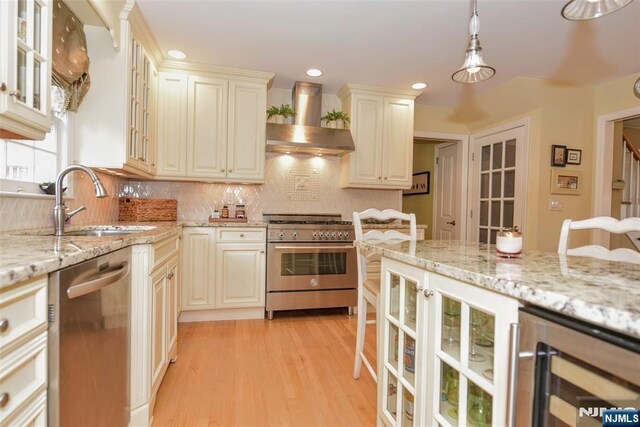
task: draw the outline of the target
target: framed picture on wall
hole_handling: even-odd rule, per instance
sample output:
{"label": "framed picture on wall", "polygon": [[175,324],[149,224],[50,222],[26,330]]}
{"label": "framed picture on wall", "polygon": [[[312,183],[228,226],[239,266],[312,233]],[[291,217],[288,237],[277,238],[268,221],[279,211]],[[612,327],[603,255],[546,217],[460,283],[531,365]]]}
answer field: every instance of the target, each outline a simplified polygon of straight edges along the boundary
{"label": "framed picture on wall", "polygon": [[562,145],[552,145],[551,162],[551,167],[565,167],[566,163],[566,155],[567,150],[566,146]]}
{"label": "framed picture on wall", "polygon": [[578,165],[582,164],[581,163],[582,150],[578,149],[567,149],[566,152],[566,164]]}
{"label": "framed picture on wall", "polygon": [[550,190],[551,194],[556,194],[577,195],[581,194],[582,184],[582,176],[580,171],[566,171],[552,170],[552,175],[551,188]]}
{"label": "framed picture on wall", "polygon": [[430,194],[430,171],[426,171],[413,174],[412,187],[407,190],[403,190],[403,195],[411,195]]}

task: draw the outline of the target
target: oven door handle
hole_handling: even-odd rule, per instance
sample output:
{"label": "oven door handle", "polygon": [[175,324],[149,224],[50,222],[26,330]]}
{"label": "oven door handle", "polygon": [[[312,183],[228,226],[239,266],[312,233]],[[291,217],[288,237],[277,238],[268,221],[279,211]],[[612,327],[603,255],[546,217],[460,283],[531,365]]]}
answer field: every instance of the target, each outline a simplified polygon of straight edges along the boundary
{"label": "oven door handle", "polygon": [[343,246],[275,246],[274,249],[277,250],[292,250],[311,249],[334,250],[351,249],[355,247],[349,245],[345,245]]}

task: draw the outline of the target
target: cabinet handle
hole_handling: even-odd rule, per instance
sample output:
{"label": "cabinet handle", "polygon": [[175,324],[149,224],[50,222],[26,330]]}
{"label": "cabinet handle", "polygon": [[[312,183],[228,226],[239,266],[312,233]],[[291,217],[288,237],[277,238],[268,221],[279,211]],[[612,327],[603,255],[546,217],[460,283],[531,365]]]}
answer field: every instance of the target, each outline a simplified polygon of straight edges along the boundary
{"label": "cabinet handle", "polygon": [[15,98],[19,100],[20,99],[22,94],[20,90],[17,89],[9,93],[9,96],[13,96]]}
{"label": "cabinet handle", "polygon": [[225,172],[225,170],[226,169],[222,168],[221,167],[220,172]]}
{"label": "cabinet handle", "polygon": [[170,272],[172,273],[169,273],[167,277],[169,281],[170,280],[173,279],[175,274],[173,273],[175,272]]}
{"label": "cabinet handle", "polygon": [[6,86],[5,82],[1,82],[0,85],[0,92],[5,92],[7,90],[7,86]]}
{"label": "cabinet handle", "polygon": [[154,167],[156,166],[155,163],[152,163],[151,166]]}
{"label": "cabinet handle", "polygon": [[381,177],[380,175],[378,178],[379,180],[383,178]]}
{"label": "cabinet handle", "polygon": [[244,237],[244,233],[240,233],[240,237]]}
{"label": "cabinet handle", "polygon": [[260,250],[260,253],[264,254],[265,252],[265,250]]}
{"label": "cabinet handle", "polygon": [[508,411],[507,426],[512,427],[516,425],[516,407],[517,385],[518,366],[519,362],[520,332],[520,325],[516,323],[511,323],[510,328],[510,356],[508,386],[508,396],[507,407]]}
{"label": "cabinet handle", "polygon": [[5,393],[0,394],[0,408],[4,408],[8,403],[10,399],[10,396],[8,392],[3,392]]}
{"label": "cabinet handle", "polygon": [[228,170],[229,174],[230,173],[234,171],[231,169]]}
{"label": "cabinet handle", "polygon": [[385,177],[384,176],[384,180],[387,180],[389,178]]}
{"label": "cabinet handle", "polygon": [[0,320],[0,332],[2,332],[2,333],[8,330],[9,326],[9,321],[7,318],[3,318],[1,319]]}
{"label": "cabinet handle", "polygon": [[424,297],[428,299],[429,298],[434,295],[434,291],[427,289],[426,288],[423,292]]}

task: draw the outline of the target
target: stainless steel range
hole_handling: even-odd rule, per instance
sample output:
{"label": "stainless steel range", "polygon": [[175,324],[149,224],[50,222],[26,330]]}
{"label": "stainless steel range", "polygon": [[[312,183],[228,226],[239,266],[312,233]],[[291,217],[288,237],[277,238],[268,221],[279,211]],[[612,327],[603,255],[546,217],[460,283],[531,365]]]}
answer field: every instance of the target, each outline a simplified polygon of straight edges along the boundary
{"label": "stainless steel range", "polygon": [[357,271],[356,252],[353,246],[354,230],[352,222],[342,221],[340,215],[334,214],[303,215],[293,214],[263,214],[263,219],[268,222],[267,253],[266,307],[268,319],[273,319],[273,311],[314,308],[347,307],[349,316],[353,313],[353,308],[357,303]]}

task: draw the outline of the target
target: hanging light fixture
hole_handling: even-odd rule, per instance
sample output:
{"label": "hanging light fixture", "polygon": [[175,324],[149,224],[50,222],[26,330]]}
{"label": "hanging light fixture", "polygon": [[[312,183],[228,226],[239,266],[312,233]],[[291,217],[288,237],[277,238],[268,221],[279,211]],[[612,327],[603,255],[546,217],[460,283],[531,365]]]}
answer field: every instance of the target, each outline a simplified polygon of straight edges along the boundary
{"label": "hanging light fixture", "polygon": [[562,16],[567,19],[576,21],[594,19],[614,12],[629,4],[632,0],[571,0],[562,8]]}
{"label": "hanging light fixture", "polygon": [[473,0],[473,14],[470,23],[469,30],[471,38],[468,47],[466,51],[465,60],[461,68],[452,75],[453,80],[460,83],[477,83],[491,78],[495,73],[495,69],[489,66],[484,62],[478,36],[479,26],[479,19],[477,11],[477,0]]}

